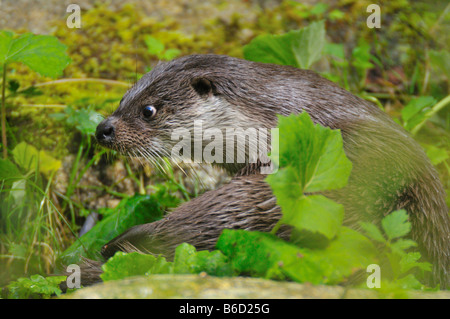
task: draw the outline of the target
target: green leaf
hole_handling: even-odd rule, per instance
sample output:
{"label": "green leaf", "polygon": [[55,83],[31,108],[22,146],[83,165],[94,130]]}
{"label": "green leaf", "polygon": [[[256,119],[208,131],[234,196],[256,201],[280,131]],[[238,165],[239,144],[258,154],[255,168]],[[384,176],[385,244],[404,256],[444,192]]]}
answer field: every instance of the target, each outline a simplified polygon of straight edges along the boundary
{"label": "green leaf", "polygon": [[21,142],[14,148],[12,152],[15,162],[23,169],[28,172],[35,169],[35,162],[38,158],[38,152],[36,148],[35,147],[24,142]]}
{"label": "green leaf", "polygon": [[0,159],[0,180],[22,178],[23,176],[20,172],[16,165],[9,160],[7,159]]}
{"label": "green leaf", "polygon": [[8,286],[8,298],[11,299],[43,298],[49,298],[54,295],[60,295],[62,292],[58,285],[63,281],[66,280],[66,276],[54,276],[45,278],[40,275],[34,275],[29,278],[20,278],[16,281],[11,282]]}
{"label": "green leaf", "polygon": [[[297,200],[292,200],[282,206],[283,210],[283,215],[280,222],[296,227],[299,230],[306,230],[319,233],[330,239],[335,237],[342,223],[344,215],[344,211],[343,206],[321,195],[312,195],[308,196],[304,196]],[[285,211],[297,213],[285,213]]]}
{"label": "green leaf", "polygon": [[390,240],[407,235],[411,229],[411,224],[408,220],[408,216],[405,210],[399,210],[394,212],[393,212],[382,219],[381,223],[383,229],[389,240]]}
{"label": "green leaf", "polygon": [[397,255],[401,255],[405,254],[405,250],[410,249],[408,248],[416,247],[417,245],[417,243],[415,241],[407,239],[399,239],[393,243],[390,244],[390,247],[393,252],[399,254]]}
{"label": "green leaf", "polygon": [[325,30],[324,21],[312,22],[308,27],[303,28],[299,30],[291,31],[282,35],[262,35],[255,38],[247,45],[243,49],[245,59],[260,62],[287,65],[307,69],[315,62],[320,59],[325,42]]}
{"label": "green leaf", "polygon": [[396,284],[403,289],[420,289],[424,287],[424,285],[419,282],[416,277],[412,274],[408,274],[408,275],[396,280]]}
{"label": "green leaf", "polygon": [[292,115],[288,117],[279,117],[279,139],[273,141],[274,145],[271,158],[280,168],[276,173],[269,175],[266,179],[277,198],[277,203],[281,207],[283,215],[281,222],[295,227],[299,230],[303,229],[319,233],[330,239],[335,236],[342,222],[344,213],[342,206],[335,203],[322,196],[307,196],[303,194],[340,188],[346,185],[351,171],[352,163],[346,158],[343,148],[342,137],[339,130],[332,130],[319,125],[315,125],[307,113],[303,113],[299,115]]}
{"label": "green leaf", "polygon": [[426,153],[433,165],[437,165],[445,161],[449,158],[449,154],[447,149],[443,148],[439,148],[434,145],[423,145],[426,151]]}
{"label": "green leaf", "polygon": [[354,48],[352,52],[352,65],[360,71],[360,74],[364,73],[367,69],[373,68],[373,64],[370,62],[373,57],[370,52],[371,49],[370,44],[368,44],[365,40],[361,40],[357,47]]}
{"label": "green leaf", "polygon": [[361,222],[360,225],[361,227],[365,232],[367,236],[376,241],[383,243],[387,242],[381,232],[377,226],[371,223],[363,222]]}
{"label": "green leaf", "polygon": [[351,162],[348,160],[343,149],[343,143],[340,131],[314,124],[308,114],[305,112],[299,115],[291,115],[287,117],[279,116],[279,123],[278,125],[280,138],[274,142],[274,148],[279,150],[279,154],[273,153],[271,157],[281,168],[286,167],[290,167],[293,169],[290,173],[294,174],[290,182],[298,181],[303,192],[312,192],[336,189],[340,188],[346,185],[352,166]]}
{"label": "green leaf", "polygon": [[207,251],[196,251],[195,247],[186,243],[183,243],[176,248],[174,260],[174,273],[181,274],[197,274],[203,271],[211,275],[220,276],[231,276],[233,272],[231,267],[228,263],[228,258],[221,252],[217,250],[211,252]]}
{"label": "green leaf", "polygon": [[135,225],[149,223],[161,219],[166,208],[156,193],[151,195],[138,195],[121,201],[111,214],[98,223],[88,232],[81,237],[62,253],[61,258],[62,262],[66,264],[78,263],[82,256],[93,259],[98,258],[98,253],[104,244],[125,231],[129,228]]}
{"label": "green leaf", "polygon": [[405,122],[409,120],[414,116],[427,107],[431,107],[433,105],[437,102],[432,96],[422,96],[420,97],[411,99],[407,105],[403,108],[401,112],[402,114],[402,118]]}
{"label": "green leaf", "polygon": [[13,62],[21,62],[25,64],[33,70],[45,76],[55,78],[61,75],[65,67],[70,63],[70,59],[65,52],[67,47],[59,41],[56,37],[47,35],[34,35],[29,33],[21,35],[15,38],[11,32],[2,31],[0,34],[0,64],[6,64]]}
{"label": "green leaf", "polygon": [[298,282],[309,282],[314,284],[331,283],[338,283],[358,269],[364,269],[373,262],[375,254],[375,248],[368,239],[353,230],[344,227],[336,239],[325,249],[316,249],[300,248],[293,244],[282,240],[271,234],[238,230],[224,230],[217,242],[217,248],[230,258],[231,264],[236,271],[254,276],[276,279],[288,278]]}
{"label": "green leaf", "polygon": [[417,261],[421,258],[421,254],[418,252],[412,252],[404,255],[400,261],[400,269],[402,273],[405,273],[411,269],[415,267],[417,267],[425,271],[431,271],[432,267],[430,263],[424,262],[419,262]]}
{"label": "green leaf", "polygon": [[345,58],[345,54],[344,45],[341,43],[337,44],[333,43],[326,43],[324,47],[324,53],[332,56],[337,58],[341,60],[344,60]]}
{"label": "green leaf", "polygon": [[148,49],[148,52],[153,55],[159,55],[163,52],[165,47],[163,43],[157,39],[149,35],[146,35],[144,39]]}
{"label": "green leaf", "polygon": [[340,231],[335,240],[331,241],[328,247],[323,250],[314,250],[312,252],[317,259],[321,260],[322,263],[330,266],[325,275],[328,283],[337,283],[351,275],[357,270],[366,269],[368,265],[375,263],[377,252],[373,244],[363,235],[356,231],[346,227],[341,227]]}
{"label": "green leaf", "polygon": [[119,251],[105,263],[102,267],[103,272],[100,277],[104,281],[123,279],[128,277],[144,275],[148,273],[170,273],[171,271],[170,263],[167,262],[164,257],[160,256],[156,257],[152,255],[142,254],[136,252],[128,253],[128,254]]}
{"label": "green leaf", "polygon": [[[20,142],[13,150],[12,153],[14,157],[15,162],[22,168],[26,171],[30,172],[34,171],[37,166],[41,172],[48,176],[54,171],[59,169],[61,165],[61,161],[54,158],[45,151],[43,150],[38,151],[35,147],[31,145],[24,142]],[[39,161],[39,163],[36,162]]]}
{"label": "green leaf", "polygon": [[228,258],[219,251],[196,251],[195,247],[184,242],[176,248],[174,262],[167,262],[165,257],[142,254],[135,252],[126,254],[122,252],[118,252],[102,266],[104,273],[100,276],[104,281],[120,279],[133,276],[153,274],[167,274],[171,273],[178,274],[197,274],[201,272],[205,272],[210,275],[221,276],[231,276],[233,273],[231,266],[228,262]]}
{"label": "green leaf", "polygon": [[165,60],[171,60],[175,58],[181,54],[181,51],[177,49],[167,49],[164,53],[162,58]]}
{"label": "green leaf", "polygon": [[0,33],[0,65],[6,64],[5,63],[8,53],[13,42],[13,33],[8,31],[1,30]]}

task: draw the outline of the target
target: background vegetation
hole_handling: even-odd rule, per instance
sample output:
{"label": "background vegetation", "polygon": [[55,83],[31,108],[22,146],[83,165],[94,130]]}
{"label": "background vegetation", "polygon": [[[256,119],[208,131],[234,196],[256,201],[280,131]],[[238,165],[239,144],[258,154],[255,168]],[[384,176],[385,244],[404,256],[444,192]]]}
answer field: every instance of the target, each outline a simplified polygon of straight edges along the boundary
{"label": "background vegetation", "polygon": [[[309,26],[323,25],[324,34],[321,43],[314,41],[312,49],[320,54],[304,63],[297,60],[298,66],[313,69],[354,93],[378,105],[409,131],[421,144],[436,167],[446,190],[450,195],[450,143],[449,80],[450,6],[444,1],[431,4],[424,1],[395,0],[381,4],[381,29],[369,29],[366,25],[368,1],[340,0],[303,4],[293,1],[275,1],[263,6],[252,2],[243,2],[251,14],[236,11],[224,18],[192,20],[201,31],[189,32],[184,24],[169,16],[158,19],[148,17],[133,5],[127,4],[113,10],[107,5],[95,5],[82,12],[82,29],[67,29],[65,18],[49,22],[51,32],[64,46],[70,61],[58,72],[48,74],[19,59],[9,62],[2,73],[7,124],[7,159],[2,160],[0,168],[0,287],[20,277],[36,274],[46,275],[54,272],[59,260],[71,261],[83,250],[93,251],[103,243],[88,240],[86,245],[74,244],[87,219],[116,220],[120,217],[122,227],[157,219],[168,209],[223,181],[220,173],[209,170],[198,178],[191,178],[165,162],[159,163],[162,169],[119,158],[95,146],[93,135],[97,122],[113,111],[127,88],[159,61],[193,53],[216,53],[251,59],[259,46],[274,40],[267,35],[280,35]],[[210,272],[228,273],[249,272],[243,265],[222,266],[222,254],[199,258],[215,260],[217,267]],[[277,278],[283,277],[271,265],[255,270],[256,275]],[[111,236],[125,230],[103,225],[96,233]],[[226,12],[231,4],[214,2],[217,10]],[[29,30],[17,29],[15,39]],[[144,214],[150,206],[155,215]],[[222,242],[222,251],[226,252],[226,242]],[[404,222],[400,216],[396,223],[400,225]],[[290,64],[287,59],[276,63]],[[159,268],[168,271],[174,266]],[[393,253],[386,247],[386,255]]]}

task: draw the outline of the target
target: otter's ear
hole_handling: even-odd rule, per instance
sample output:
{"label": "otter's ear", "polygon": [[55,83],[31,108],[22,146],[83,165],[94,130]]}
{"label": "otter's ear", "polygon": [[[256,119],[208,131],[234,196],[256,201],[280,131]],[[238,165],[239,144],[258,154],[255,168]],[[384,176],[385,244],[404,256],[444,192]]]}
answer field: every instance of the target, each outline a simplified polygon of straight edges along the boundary
{"label": "otter's ear", "polygon": [[200,78],[195,78],[191,81],[191,85],[196,92],[200,95],[202,96],[204,95],[208,95],[213,92],[214,88],[212,82],[205,78],[199,77]]}

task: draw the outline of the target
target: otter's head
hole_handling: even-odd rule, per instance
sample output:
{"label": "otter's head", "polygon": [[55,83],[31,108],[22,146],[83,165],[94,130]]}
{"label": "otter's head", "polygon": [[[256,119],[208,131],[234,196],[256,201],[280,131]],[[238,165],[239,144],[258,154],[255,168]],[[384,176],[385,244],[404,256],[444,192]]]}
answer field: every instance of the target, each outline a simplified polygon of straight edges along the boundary
{"label": "otter's head", "polygon": [[195,130],[200,122],[202,131],[206,135],[206,130],[220,129],[223,133],[228,128],[240,128],[245,129],[252,127],[258,129],[264,121],[258,118],[260,113],[267,117],[267,112],[258,112],[242,105],[245,101],[240,94],[245,87],[244,78],[249,74],[244,70],[249,62],[224,56],[210,55],[196,55],[183,57],[166,63],[158,64],[152,71],[142,77],[124,96],[117,110],[110,116],[98,125],[96,133],[97,141],[103,146],[115,150],[124,155],[150,157],[171,156],[174,147],[179,146],[179,140],[183,132],[189,132],[189,138],[184,141],[185,146],[194,145],[194,141],[200,137],[203,148],[213,139],[212,134],[208,137],[196,135]]}

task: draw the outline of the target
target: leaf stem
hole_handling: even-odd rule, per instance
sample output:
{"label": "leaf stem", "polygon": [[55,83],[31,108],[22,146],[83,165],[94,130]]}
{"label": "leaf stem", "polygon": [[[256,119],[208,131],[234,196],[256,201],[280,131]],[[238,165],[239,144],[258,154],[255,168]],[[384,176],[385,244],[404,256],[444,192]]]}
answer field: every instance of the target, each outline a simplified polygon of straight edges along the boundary
{"label": "leaf stem", "polygon": [[275,225],[271,231],[270,233],[273,235],[277,235],[276,234],[281,226],[282,225],[281,220],[281,218]]}
{"label": "leaf stem", "polygon": [[417,125],[411,130],[412,135],[416,135],[417,133],[423,126],[428,119],[435,114],[445,107],[446,105],[450,103],[450,95],[448,95],[433,106],[430,112],[427,114],[425,119],[424,119]]}
{"label": "leaf stem", "polygon": [[3,158],[7,160],[7,146],[6,125],[6,113],[5,98],[6,78],[6,64],[7,63],[3,64],[2,85],[2,94],[1,119],[2,138],[3,154]]}

